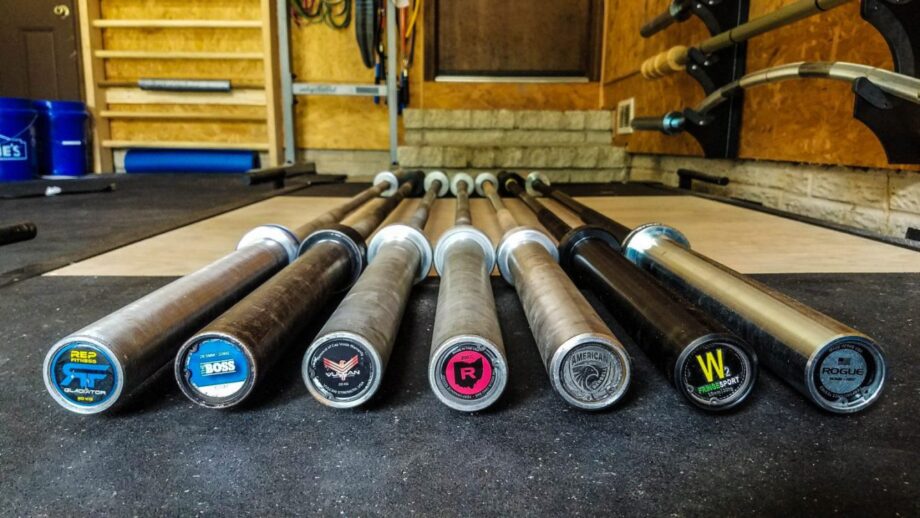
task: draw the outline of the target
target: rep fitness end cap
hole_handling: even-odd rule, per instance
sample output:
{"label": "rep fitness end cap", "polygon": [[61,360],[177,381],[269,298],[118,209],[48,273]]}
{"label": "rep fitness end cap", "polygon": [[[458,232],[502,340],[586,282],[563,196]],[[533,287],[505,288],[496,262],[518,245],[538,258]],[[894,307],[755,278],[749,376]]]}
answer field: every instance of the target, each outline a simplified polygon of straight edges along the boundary
{"label": "rep fitness end cap", "polygon": [[862,410],[877,400],[883,388],[886,374],[886,367],[884,358],[879,347],[869,339],[859,336],[844,336],[825,345],[809,360],[807,368],[807,386],[813,400],[824,409],[838,413],[852,413]]}
{"label": "rep fitness end cap", "polygon": [[106,347],[101,344],[79,338],[71,338],[61,342],[50,350],[44,361],[43,376],[48,391],[58,404],[73,412],[83,414],[93,414],[102,412],[114,405],[120,397],[124,383],[124,373],[114,354]]}
{"label": "rep fitness end cap", "polygon": [[176,358],[175,367],[176,378],[182,392],[192,401],[207,408],[224,408],[238,404],[250,394],[254,386],[255,376],[254,362],[247,351],[228,337],[205,335],[194,339],[183,346]]}
{"label": "rep fitness end cap", "polygon": [[334,408],[351,408],[359,406],[368,400],[376,393],[381,381],[382,366],[380,358],[374,349],[365,344],[364,339],[351,333],[333,333],[325,336],[310,346],[304,357],[302,368],[302,374],[309,392],[320,402]]}
{"label": "rep fitness end cap", "polygon": [[493,404],[502,394],[507,382],[507,367],[503,358],[498,352],[495,345],[479,337],[461,336],[445,342],[436,353],[429,367],[429,382],[436,396],[446,405],[456,410],[471,412],[484,409]]}
{"label": "rep fitness end cap", "polygon": [[675,385],[691,403],[704,410],[719,411],[730,409],[744,401],[753,389],[757,375],[757,362],[755,354],[737,343],[732,343],[728,337],[717,337],[713,339],[704,338],[685,348],[677,361],[675,368]]}

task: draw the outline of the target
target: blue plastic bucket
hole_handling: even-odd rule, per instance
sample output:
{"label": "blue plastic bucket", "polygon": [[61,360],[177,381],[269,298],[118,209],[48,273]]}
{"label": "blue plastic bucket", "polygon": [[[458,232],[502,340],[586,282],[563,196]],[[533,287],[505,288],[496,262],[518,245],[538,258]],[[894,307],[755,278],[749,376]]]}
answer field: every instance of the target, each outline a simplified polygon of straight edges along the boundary
{"label": "blue plastic bucket", "polygon": [[35,178],[37,159],[36,154],[36,129],[37,113],[29,100],[12,98],[0,98],[0,182],[27,180]]}
{"label": "blue plastic bucket", "polygon": [[34,105],[39,115],[37,128],[38,166],[40,174],[55,176],[81,176],[86,174],[88,169],[87,137],[88,133],[88,115],[84,103],[75,101],[49,101],[36,101]]}

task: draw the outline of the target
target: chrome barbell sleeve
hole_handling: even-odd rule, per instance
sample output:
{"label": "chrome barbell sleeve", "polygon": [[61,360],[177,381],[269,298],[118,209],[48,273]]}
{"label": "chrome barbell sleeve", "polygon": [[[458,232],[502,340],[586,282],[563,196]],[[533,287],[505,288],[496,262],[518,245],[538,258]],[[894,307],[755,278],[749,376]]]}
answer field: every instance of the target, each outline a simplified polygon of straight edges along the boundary
{"label": "chrome barbell sleeve", "polygon": [[312,234],[301,244],[300,255],[296,260],[202,329],[184,343],[175,356],[174,373],[182,393],[198,405],[208,408],[225,408],[241,404],[253,393],[292,341],[312,320],[334,294],[348,288],[359,276],[365,264],[364,233],[356,228],[363,228],[369,234],[413,190],[416,179],[410,178],[390,197],[368,210],[360,211],[339,225],[328,225]]}
{"label": "chrome barbell sleeve", "polygon": [[753,346],[763,364],[821,408],[836,413],[853,413],[866,408],[877,400],[883,389],[887,371],[884,355],[879,345],[866,335],[756,281],[693,251],[680,231],[663,225],[652,224],[637,228],[624,242],[623,251],[627,258],[649,271],[676,291],[695,301]]}
{"label": "chrome barbell sleeve", "polygon": [[[43,366],[43,376],[46,387],[54,400],[67,410],[82,414],[101,413],[127,399],[152,376],[171,361],[184,340],[205,324],[226,310],[297,257],[300,230],[292,231],[277,225],[263,225],[247,233],[241,240],[236,251],[141,298],[55,343],[46,355]],[[349,212],[359,205],[361,201],[400,180],[391,173],[384,178],[380,176],[373,186],[332,211],[336,215]],[[319,221],[329,221],[328,213],[317,217]],[[300,229],[309,229],[315,222],[310,222]]]}
{"label": "chrome barbell sleeve", "polygon": [[429,384],[440,401],[453,409],[472,412],[487,408],[501,396],[507,383],[508,367],[491,285],[491,273],[495,264],[495,250],[488,236],[471,226],[468,195],[475,185],[470,175],[458,174],[452,180],[451,190],[457,198],[456,224],[440,238],[434,252],[434,265],[441,278],[428,369]]}
{"label": "chrome barbell sleeve", "polygon": [[334,408],[350,408],[358,406],[369,400],[377,392],[390,357],[412,286],[426,277],[431,266],[433,252],[422,230],[427,220],[431,205],[449,183],[444,173],[429,173],[426,177],[426,192],[419,207],[406,221],[389,225],[377,232],[368,247],[368,266],[320,331],[305,353],[302,364],[303,379],[311,395],[321,403]]}
{"label": "chrome barbell sleeve", "polygon": [[631,361],[621,342],[616,338],[557,263],[558,257],[555,243],[544,233],[536,229],[517,226],[498,195],[497,184],[488,179],[482,183],[482,189],[499,215],[505,211],[513,224],[505,233],[498,247],[497,262],[503,278],[516,289],[545,367],[554,390],[569,404],[583,409],[596,410],[608,407],[617,402],[626,392],[631,380]]}

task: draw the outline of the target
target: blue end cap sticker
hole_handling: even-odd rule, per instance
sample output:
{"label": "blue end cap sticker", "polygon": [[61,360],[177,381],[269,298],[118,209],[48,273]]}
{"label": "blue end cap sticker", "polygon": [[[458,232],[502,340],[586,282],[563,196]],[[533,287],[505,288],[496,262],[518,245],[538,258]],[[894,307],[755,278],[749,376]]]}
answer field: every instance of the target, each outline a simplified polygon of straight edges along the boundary
{"label": "blue end cap sticker", "polygon": [[113,396],[120,382],[115,362],[101,349],[94,345],[81,342],[73,342],[63,347],[55,354],[50,363],[50,377],[55,390],[67,401],[76,405],[90,407],[101,405]]}
{"label": "blue end cap sticker", "polygon": [[198,392],[208,397],[217,398],[227,398],[233,396],[243,388],[250,374],[250,368],[247,358],[241,349],[231,342],[220,339],[209,339],[198,344],[196,348],[190,350],[185,359],[185,378],[189,386]]}

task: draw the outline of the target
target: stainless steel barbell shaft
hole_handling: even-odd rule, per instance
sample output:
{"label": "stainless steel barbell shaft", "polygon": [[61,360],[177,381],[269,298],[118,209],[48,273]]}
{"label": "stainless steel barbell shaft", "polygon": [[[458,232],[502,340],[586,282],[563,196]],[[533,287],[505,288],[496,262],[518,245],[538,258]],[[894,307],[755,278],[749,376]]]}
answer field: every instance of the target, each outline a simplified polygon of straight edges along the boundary
{"label": "stainless steel barbell shaft", "polygon": [[358,406],[370,399],[378,390],[387,365],[413,284],[425,278],[431,266],[432,254],[431,247],[422,231],[427,221],[430,209],[436,198],[445,195],[449,187],[446,175],[437,172],[428,174],[425,179],[426,192],[419,206],[412,216],[402,222],[389,225],[377,232],[368,247],[368,266],[323,327],[305,353],[302,365],[303,379],[311,395],[321,403],[334,408],[350,408]]}
{"label": "stainless steel barbell shaft", "polygon": [[557,263],[558,256],[555,243],[544,233],[536,229],[518,226],[499,196],[495,176],[477,177],[477,187],[488,197],[505,233],[498,248],[498,265],[504,279],[515,287],[553,387],[566,402],[579,408],[597,410],[611,406],[625,394],[631,379],[631,361],[621,342],[616,338]]}
{"label": "stainless steel barbell shaft", "polygon": [[453,409],[472,412],[487,408],[501,396],[507,383],[508,366],[491,285],[491,273],[495,264],[494,248],[489,238],[481,231],[472,227],[469,205],[469,193],[474,187],[473,178],[465,174],[456,174],[452,180],[451,189],[457,199],[455,225],[440,237],[434,253],[434,265],[440,276],[439,292],[428,369],[430,386],[440,401]]}
{"label": "stainless steel barbell shaft", "polygon": [[[206,323],[224,311],[295,258],[300,241],[298,237],[310,227],[310,223],[293,232],[277,225],[263,225],[247,233],[239,244],[237,250],[201,269],[169,284],[68,336],[55,343],[46,355],[43,367],[44,384],[55,401],[66,409],[76,413],[91,414],[103,412],[124,401],[157,372],[169,363],[184,340]],[[373,186],[343,205],[349,210],[355,206],[354,202],[391,187],[399,181],[393,173],[381,173]]]}
{"label": "stainless steel barbell shaft", "polygon": [[359,276],[364,266],[364,240],[413,189],[417,178],[413,177],[400,186],[394,195],[346,220],[340,225],[328,225],[307,237],[301,245],[299,257],[185,342],[175,357],[174,372],[181,391],[192,401],[206,408],[226,408],[240,404],[251,395],[296,336],[303,331],[333,294],[348,288]]}
{"label": "stainless steel barbell shaft", "polygon": [[671,293],[650,274],[637,267],[619,253],[617,235],[603,227],[587,225],[574,229],[524,190],[524,181],[516,174],[502,173],[499,177],[503,187],[522,200],[559,242],[560,263],[569,274],[580,279],[595,292],[634,341],[666,376],[678,392],[690,403],[706,411],[724,411],[735,407],[747,399],[755,384],[758,372],[756,355],[747,344],[686,300]]}
{"label": "stainless steel barbell shaft", "polygon": [[[653,274],[671,289],[696,303],[753,346],[761,363],[821,408],[837,413],[852,413],[865,409],[879,398],[885,383],[887,368],[881,347],[868,336],[691,249],[687,240],[678,230],[664,225],[650,224],[635,228],[622,242],[622,249],[627,258]],[[529,180],[534,188],[556,199],[555,191],[533,174]],[[584,206],[575,201],[575,211]]]}

